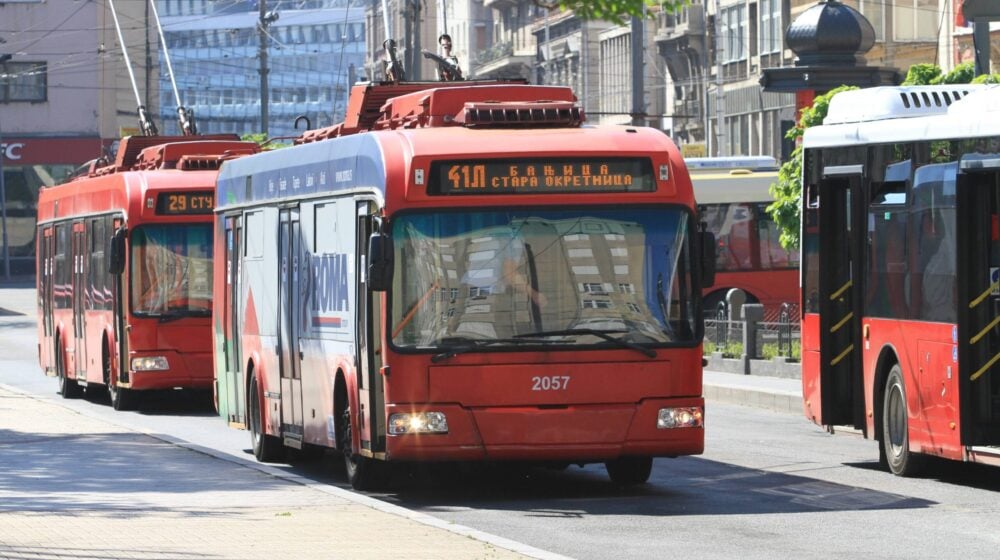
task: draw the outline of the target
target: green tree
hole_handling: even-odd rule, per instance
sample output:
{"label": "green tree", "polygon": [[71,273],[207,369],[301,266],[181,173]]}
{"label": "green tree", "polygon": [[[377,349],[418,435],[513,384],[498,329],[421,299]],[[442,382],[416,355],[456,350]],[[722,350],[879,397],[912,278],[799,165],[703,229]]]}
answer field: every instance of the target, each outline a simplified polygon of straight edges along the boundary
{"label": "green tree", "polygon": [[[779,170],[778,181],[769,188],[775,201],[767,207],[767,211],[780,229],[780,242],[785,249],[799,248],[800,203],[802,188],[802,148],[799,144]],[[859,89],[854,86],[840,86],[823,95],[817,96],[812,106],[802,110],[799,121],[786,135],[787,139],[797,141],[810,126],[821,124],[828,111],[831,98],[841,91]]]}
{"label": "green tree", "polygon": [[269,140],[265,134],[261,133],[249,133],[241,135],[241,140],[244,141],[254,142],[261,146],[261,150],[268,151],[287,147],[290,145],[279,142],[275,142],[274,139]]}
{"label": "green tree", "polygon": [[912,65],[909,69],[905,78],[901,85],[905,86],[916,85],[929,85],[935,80],[940,78],[942,72],[941,68],[934,64],[924,63]]}
{"label": "green tree", "polygon": [[648,10],[648,8],[661,8],[668,11],[675,11],[684,6],[690,4],[690,0],[534,0],[537,5],[547,9],[561,8],[567,10],[571,10],[579,17],[586,20],[604,20],[621,24],[633,16],[643,16],[645,9],[645,14],[650,17],[655,14],[656,10]]}

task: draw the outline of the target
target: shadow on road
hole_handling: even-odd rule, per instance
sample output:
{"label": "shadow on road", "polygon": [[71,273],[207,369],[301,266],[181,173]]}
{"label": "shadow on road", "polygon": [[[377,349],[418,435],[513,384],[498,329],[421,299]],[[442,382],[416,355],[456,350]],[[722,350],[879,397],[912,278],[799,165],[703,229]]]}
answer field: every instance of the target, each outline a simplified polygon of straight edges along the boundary
{"label": "shadow on road", "polygon": [[[1000,470],[992,466],[948,460],[935,457],[926,457],[924,469],[915,478],[931,480],[987,491],[1000,492]],[[845,465],[854,468],[870,470],[883,470],[876,461],[860,463],[845,463]]]}
{"label": "shadow on road", "polygon": [[806,476],[745,468],[699,458],[688,457],[674,460],[660,458],[654,465],[654,476],[648,484],[624,489],[610,482],[602,466],[572,467],[562,472],[543,469],[475,468],[468,473],[454,468],[451,473],[428,466],[411,469],[404,486],[372,496],[416,510],[431,511],[461,507],[528,511],[537,516],[594,515],[637,515],[660,516],[733,515],[926,508],[936,504],[931,501],[813,479]]}

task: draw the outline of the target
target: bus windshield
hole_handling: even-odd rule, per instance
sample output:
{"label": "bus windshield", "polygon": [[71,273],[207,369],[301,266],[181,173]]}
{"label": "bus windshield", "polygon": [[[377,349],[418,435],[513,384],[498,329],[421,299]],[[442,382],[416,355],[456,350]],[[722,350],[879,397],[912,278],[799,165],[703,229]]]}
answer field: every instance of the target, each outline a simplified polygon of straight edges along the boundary
{"label": "bus windshield", "polygon": [[167,225],[147,225],[136,228],[131,236],[131,260],[130,280],[132,313],[139,316],[159,317],[163,319],[193,316],[206,317],[211,314],[212,262],[212,224],[171,224]]}
{"label": "bus windshield", "polygon": [[392,342],[397,348],[432,349],[482,341],[481,348],[525,347],[533,342],[548,348],[564,346],[622,346],[613,342],[647,345],[691,344],[696,328],[688,211],[680,207],[645,207],[497,210],[408,213],[394,219],[392,229],[396,261],[392,294]]}

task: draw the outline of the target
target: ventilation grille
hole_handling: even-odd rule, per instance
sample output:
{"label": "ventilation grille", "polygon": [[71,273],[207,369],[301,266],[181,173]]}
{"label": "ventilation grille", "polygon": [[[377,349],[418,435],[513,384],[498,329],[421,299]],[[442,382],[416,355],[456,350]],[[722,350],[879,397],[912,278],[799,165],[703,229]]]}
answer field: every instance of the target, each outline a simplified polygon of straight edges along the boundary
{"label": "ventilation grille", "polygon": [[950,106],[961,100],[971,93],[983,87],[978,85],[938,85],[934,86],[915,86],[881,87],[841,92],[831,100],[828,113],[823,124],[841,124],[938,115],[947,113]]}
{"label": "ventilation grille", "polygon": [[544,125],[579,126],[584,120],[584,114],[581,108],[569,102],[541,102],[528,104],[524,103],[467,103],[464,109],[462,121],[465,126],[491,126]]}
{"label": "ventilation grille", "polygon": [[177,164],[177,169],[182,170],[218,170],[221,166],[224,160],[217,156],[182,156]]}
{"label": "ventilation grille", "polygon": [[964,89],[955,89],[952,90],[910,91],[904,91],[899,94],[904,108],[908,109],[912,108],[916,109],[925,108],[946,108],[968,94],[970,90]]}

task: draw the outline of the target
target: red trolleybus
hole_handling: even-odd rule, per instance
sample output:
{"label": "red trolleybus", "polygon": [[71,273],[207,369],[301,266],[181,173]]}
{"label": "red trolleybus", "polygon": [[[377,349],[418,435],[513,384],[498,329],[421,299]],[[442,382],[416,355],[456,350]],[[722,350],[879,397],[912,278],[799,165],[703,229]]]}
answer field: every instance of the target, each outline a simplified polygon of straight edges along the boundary
{"label": "red trolleybus", "polygon": [[871,89],[840,93],[833,98],[824,126],[810,128],[805,135],[803,218],[803,386],[805,415],[821,425],[853,425],[880,442],[880,459],[896,475],[913,475],[926,455],[966,461],[1000,463],[1000,217],[1000,87],[957,85]]}
{"label": "red trolleybus", "polygon": [[562,464],[604,462],[612,479],[628,485],[648,479],[653,458],[703,452],[701,281],[711,273],[702,269],[701,244],[689,178],[677,150],[665,135],[653,129],[581,127],[583,117],[569,88],[469,82],[357,85],[352,90],[346,123],[305,134],[294,147],[228,162],[220,174],[217,192],[215,350],[220,414],[232,424],[250,429],[255,457],[264,462],[279,458],[286,447],[312,450],[335,448],[345,455],[349,481],[359,489],[371,484],[373,461],[536,461]]}
{"label": "red trolleybus", "polygon": [[212,387],[210,328],[212,273],[212,210],[214,206],[214,184],[220,162],[237,154],[257,152],[256,145],[232,139],[144,137],[122,139],[114,162],[92,162],[87,170],[63,184],[41,190],[38,204],[37,271],[39,358],[46,375],[59,377],[59,392],[66,398],[79,396],[84,387],[107,387],[115,410],[131,406],[138,391],[151,389]]}
{"label": "red trolleybus", "polygon": [[690,174],[701,218],[716,238],[716,276],[714,286],[705,289],[704,302],[706,314],[714,314],[730,289],[737,288],[746,293],[748,303],[764,304],[766,314],[776,320],[783,303],[797,307],[799,302],[798,251],[786,251],[779,242],[779,231],[765,208],[774,200],[769,191],[771,185],[777,181],[777,161],[771,157],[738,157],[687,158],[685,162]]}

